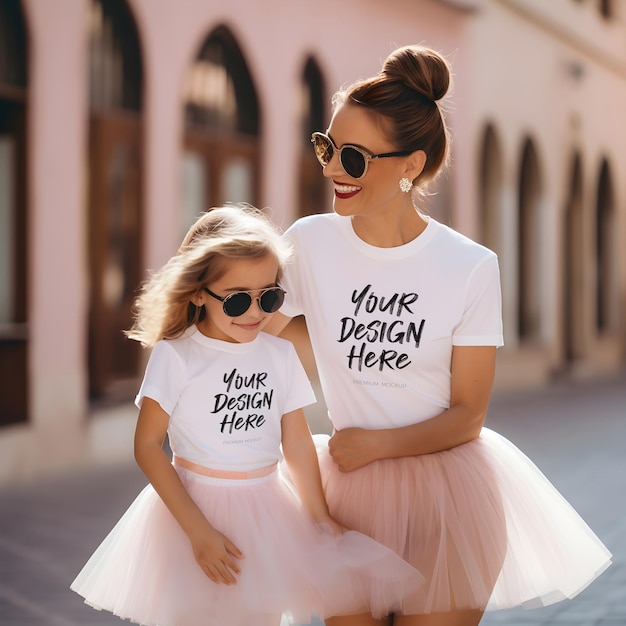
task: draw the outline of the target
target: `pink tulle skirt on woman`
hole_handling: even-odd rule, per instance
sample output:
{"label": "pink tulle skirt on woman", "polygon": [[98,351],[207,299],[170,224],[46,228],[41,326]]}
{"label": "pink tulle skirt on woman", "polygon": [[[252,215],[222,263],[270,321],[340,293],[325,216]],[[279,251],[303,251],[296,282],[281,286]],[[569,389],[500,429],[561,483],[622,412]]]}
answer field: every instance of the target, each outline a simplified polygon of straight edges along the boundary
{"label": "pink tulle skirt on woman", "polygon": [[539,607],[575,596],[610,565],[611,554],[576,512],[532,462],[508,440],[485,427],[477,440],[446,451],[420,456],[380,460],[350,473],[341,473],[328,453],[327,436],[315,435],[326,495],[331,514],[344,525],[365,533],[391,548],[422,573],[427,581],[404,600],[401,613],[418,614],[467,609],[503,609],[521,605],[527,608]]}
{"label": "pink tulle skirt on woman", "polygon": [[177,466],[178,472],[189,493],[211,523],[229,537],[244,554],[237,585],[216,584],[207,578],[195,561],[188,538],[150,485],[143,490],[86,564],[71,586],[88,604],[139,624],[165,626],[249,626],[253,624],[280,624],[281,614],[298,623],[308,623],[314,615],[323,618],[336,615],[370,612],[381,616],[402,607],[402,600],[424,581],[420,574],[392,551],[361,533],[350,531],[338,537],[314,524],[277,470],[262,478],[237,480],[208,477]]}

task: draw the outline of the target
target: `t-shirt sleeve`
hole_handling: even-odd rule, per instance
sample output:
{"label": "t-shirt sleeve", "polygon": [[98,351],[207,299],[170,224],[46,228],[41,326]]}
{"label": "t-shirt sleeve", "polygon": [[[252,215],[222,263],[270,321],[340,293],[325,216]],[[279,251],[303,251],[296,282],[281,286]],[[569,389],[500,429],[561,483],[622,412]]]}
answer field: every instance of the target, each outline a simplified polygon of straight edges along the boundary
{"label": "t-shirt sleeve", "polygon": [[171,416],[179,398],[184,378],[184,369],[182,360],[169,341],[164,340],[158,342],[152,349],[140,389],[135,399],[136,406],[140,408],[144,397],[148,397],[156,401],[167,414]]}
{"label": "t-shirt sleeve", "polygon": [[285,361],[286,367],[286,388],[285,401],[283,409],[283,414],[299,409],[316,402],[316,398],[308,377],[293,345],[294,344],[288,343],[286,351],[287,352]]}
{"label": "t-shirt sleeve", "polygon": [[502,312],[500,276],[498,260],[496,254],[491,254],[475,267],[469,278],[467,285],[464,311],[461,319],[453,333],[452,344],[459,346],[485,346],[492,345],[499,347],[503,345]]}
{"label": "t-shirt sleeve", "polygon": [[291,258],[284,268],[283,276],[281,280],[281,285],[286,292],[285,301],[281,308],[280,312],[289,317],[294,317],[303,314],[303,308],[300,291],[300,287],[303,283],[300,277],[302,269],[302,259],[304,252],[301,241],[300,225],[296,222],[287,230],[283,236],[287,238],[293,246],[293,254]]}

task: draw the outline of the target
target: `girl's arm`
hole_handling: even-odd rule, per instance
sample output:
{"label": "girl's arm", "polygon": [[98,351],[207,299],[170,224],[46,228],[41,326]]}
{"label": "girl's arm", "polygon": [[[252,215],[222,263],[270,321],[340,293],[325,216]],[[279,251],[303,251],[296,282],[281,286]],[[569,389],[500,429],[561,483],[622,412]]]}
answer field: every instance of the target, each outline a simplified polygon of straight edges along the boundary
{"label": "girl's arm", "polygon": [[241,572],[235,560],[243,558],[242,553],[229,539],[210,524],[188,493],[163,448],[169,420],[169,416],[154,399],[145,397],[142,402],[135,433],[134,444],[134,452],[137,463],[190,540],[196,560],[207,576],[216,583],[236,584],[235,574]]}
{"label": "girl's arm", "polygon": [[392,429],[370,430],[358,428],[348,428],[335,432],[329,443],[329,452],[341,471],[350,472],[378,459],[420,455],[446,450],[475,439],[480,433],[486,415],[495,373],[496,348],[492,346],[481,346],[475,347],[455,346],[452,353],[451,376],[451,393],[450,408],[431,419],[408,426]]}
{"label": "girl's arm", "polygon": [[344,528],[330,516],[324,495],[321,480],[317,454],[308,424],[302,408],[284,415],[282,419],[282,441],[283,455],[300,499],[316,523],[329,525],[335,534],[343,532]]}

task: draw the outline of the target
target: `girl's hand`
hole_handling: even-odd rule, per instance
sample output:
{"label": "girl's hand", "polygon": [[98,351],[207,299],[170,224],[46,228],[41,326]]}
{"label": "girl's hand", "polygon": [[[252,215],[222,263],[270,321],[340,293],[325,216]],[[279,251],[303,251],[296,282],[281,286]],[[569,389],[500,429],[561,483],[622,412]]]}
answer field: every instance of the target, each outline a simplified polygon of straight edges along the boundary
{"label": "girl's hand", "polygon": [[221,583],[229,585],[238,584],[235,575],[240,573],[240,569],[237,563],[237,559],[242,559],[243,555],[236,545],[222,533],[218,531],[207,523],[206,525],[190,538],[195,559],[207,577],[217,584]]}
{"label": "girl's hand", "polygon": [[335,432],[328,442],[329,453],[341,472],[350,472],[360,468],[380,458],[380,442],[377,440],[376,433],[381,431],[374,431],[356,427],[350,427]]}
{"label": "girl's hand", "polygon": [[142,402],[135,433],[135,455],[137,462],[165,504],[190,540],[194,556],[204,573],[215,583],[236,584],[235,574],[241,573],[236,560],[243,558],[243,554],[228,538],[212,526],[190,496],[164,450],[163,446],[169,422],[169,416],[155,400],[145,396]]}

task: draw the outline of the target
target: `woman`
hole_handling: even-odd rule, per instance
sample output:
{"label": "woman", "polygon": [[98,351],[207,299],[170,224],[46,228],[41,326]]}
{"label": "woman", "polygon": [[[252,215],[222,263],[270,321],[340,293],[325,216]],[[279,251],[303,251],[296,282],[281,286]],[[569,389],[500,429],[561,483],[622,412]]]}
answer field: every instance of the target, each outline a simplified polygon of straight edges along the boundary
{"label": "woman", "polygon": [[[545,605],[576,594],[610,564],[610,553],[541,473],[513,444],[483,426],[494,377],[496,350],[503,342],[498,261],[494,253],[422,213],[417,203],[428,185],[444,168],[448,159],[449,135],[439,103],[449,90],[451,68],[440,54],[424,47],[408,46],[391,53],[379,74],[336,94],[331,122],[326,133],[313,133],[312,141],[324,174],[334,185],[334,213],[303,217],[287,231],[296,251],[295,261],[287,267],[283,285],[288,293],[285,305],[272,322],[271,332],[279,332],[291,317],[304,313],[334,433],[327,445],[318,449],[330,514],[342,524],[368,534],[398,552],[427,578],[391,619],[396,626],[471,626],[479,623],[485,609]],[[331,626],[384,624],[368,614],[329,619]]]}

